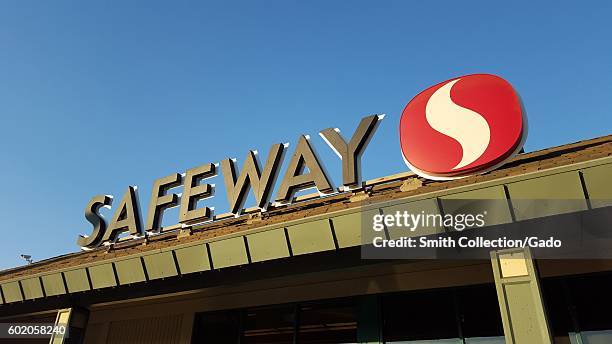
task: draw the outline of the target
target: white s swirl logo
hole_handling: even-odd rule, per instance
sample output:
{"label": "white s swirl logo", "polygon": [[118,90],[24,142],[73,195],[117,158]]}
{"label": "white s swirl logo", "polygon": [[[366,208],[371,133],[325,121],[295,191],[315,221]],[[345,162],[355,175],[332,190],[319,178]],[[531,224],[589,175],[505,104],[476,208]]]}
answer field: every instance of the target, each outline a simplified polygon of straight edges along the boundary
{"label": "white s swirl logo", "polygon": [[452,169],[455,170],[464,167],[474,162],[484,153],[490,142],[490,129],[486,120],[478,113],[469,109],[459,106],[452,101],[450,94],[452,87],[461,79],[457,79],[449,82],[434,92],[428,101],[426,108],[426,120],[433,129],[458,141],[462,148],[462,160]]}

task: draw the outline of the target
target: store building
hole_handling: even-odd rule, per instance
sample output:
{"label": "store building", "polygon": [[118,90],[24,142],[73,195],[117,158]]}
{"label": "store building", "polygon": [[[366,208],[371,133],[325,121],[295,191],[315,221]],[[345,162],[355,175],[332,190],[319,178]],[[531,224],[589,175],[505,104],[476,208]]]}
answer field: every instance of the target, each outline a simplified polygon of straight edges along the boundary
{"label": "store building", "polygon": [[[533,211],[513,204],[512,199],[575,199],[575,209],[544,208],[537,215],[542,217],[606,207],[612,205],[612,135],[518,155],[503,166],[486,174],[448,181],[432,181],[407,173],[364,182],[362,187],[321,198],[304,197],[293,204],[166,232],[146,239],[121,241],[113,245],[71,254],[0,272],[0,323],[62,322],[70,324],[70,337],[62,342],[67,343],[486,343],[612,343],[612,259],[553,260],[531,259],[528,251],[518,251],[510,264],[503,256],[511,253],[493,252],[490,259],[462,260],[367,260],[361,258],[361,223],[363,211],[385,213],[398,208],[432,209],[443,213],[446,199],[507,199],[507,221],[518,222],[534,216]],[[49,339],[13,340],[17,343],[47,343]]]}

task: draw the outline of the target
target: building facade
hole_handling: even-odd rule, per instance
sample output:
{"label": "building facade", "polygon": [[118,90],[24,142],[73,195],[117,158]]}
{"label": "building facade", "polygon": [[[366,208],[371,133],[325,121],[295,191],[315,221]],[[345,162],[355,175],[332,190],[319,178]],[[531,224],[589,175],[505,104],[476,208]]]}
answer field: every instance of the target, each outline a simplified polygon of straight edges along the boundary
{"label": "building facade", "polygon": [[[489,259],[362,259],[362,247],[371,243],[362,235],[363,214],[388,214],[400,209],[445,213],[449,201],[483,199],[502,200],[507,207],[496,212],[505,223],[604,209],[612,205],[612,136],[608,136],[519,155],[500,168],[482,175],[447,181],[428,181],[409,173],[364,182],[361,188],[324,197],[303,197],[293,204],[185,228],[171,229],[146,239],[122,241],[110,246],[71,254],[0,272],[0,323],[67,323],[71,336],[51,339],[53,343],[439,343],[612,343],[612,266],[612,259],[534,259],[528,249],[491,250]],[[536,210],[517,201],[524,200],[575,200],[561,208],[551,203]],[[17,343],[48,343],[47,339],[5,339]]]}

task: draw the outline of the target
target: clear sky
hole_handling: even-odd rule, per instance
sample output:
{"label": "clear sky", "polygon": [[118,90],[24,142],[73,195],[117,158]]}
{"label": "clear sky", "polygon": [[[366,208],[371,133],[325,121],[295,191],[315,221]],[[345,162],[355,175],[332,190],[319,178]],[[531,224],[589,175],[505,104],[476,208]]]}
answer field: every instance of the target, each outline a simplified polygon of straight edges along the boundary
{"label": "clear sky", "polygon": [[[299,134],[309,134],[336,184],[340,182],[340,163],[316,133],[330,126],[351,133],[362,116],[377,113],[388,114],[362,159],[365,179],[406,171],[397,136],[398,119],[405,104],[422,89],[453,77],[471,73],[494,73],[510,81],[521,95],[530,119],[526,151],[530,151],[612,133],[612,3],[608,1],[495,2],[487,1],[224,1],[214,2],[96,1],[3,1],[0,5],[0,162],[2,183],[0,197],[0,269],[24,264],[19,254],[30,254],[37,260],[79,250],[75,242],[78,234],[91,232],[82,212],[93,194],[113,194],[117,203],[129,185],[139,185],[142,213],[147,209],[152,181],[169,174],[232,156],[241,162],[249,149],[258,149],[264,157],[273,142],[296,143]],[[227,208],[221,175],[213,180],[221,192],[207,204],[223,212]],[[165,223],[177,223],[176,211],[165,216]]]}

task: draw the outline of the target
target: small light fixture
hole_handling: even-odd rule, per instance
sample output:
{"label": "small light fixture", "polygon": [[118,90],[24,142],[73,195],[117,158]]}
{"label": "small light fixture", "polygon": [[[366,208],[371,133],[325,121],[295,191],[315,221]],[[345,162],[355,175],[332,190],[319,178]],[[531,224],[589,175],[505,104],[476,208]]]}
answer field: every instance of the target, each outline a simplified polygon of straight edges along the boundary
{"label": "small light fixture", "polygon": [[27,261],[28,264],[32,264],[33,263],[33,259],[32,259],[31,255],[29,255],[21,254],[20,256]]}

